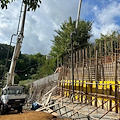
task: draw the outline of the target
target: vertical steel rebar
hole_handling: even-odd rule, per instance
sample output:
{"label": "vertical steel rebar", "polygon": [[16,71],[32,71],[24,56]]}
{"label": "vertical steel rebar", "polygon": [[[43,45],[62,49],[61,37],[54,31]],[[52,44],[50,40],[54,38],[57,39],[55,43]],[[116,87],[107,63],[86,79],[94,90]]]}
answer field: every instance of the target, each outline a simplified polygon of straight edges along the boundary
{"label": "vertical steel rebar", "polygon": [[71,64],[72,76],[72,101],[73,103],[74,90],[74,72],[73,59],[73,34],[72,32],[70,36],[71,38]]}

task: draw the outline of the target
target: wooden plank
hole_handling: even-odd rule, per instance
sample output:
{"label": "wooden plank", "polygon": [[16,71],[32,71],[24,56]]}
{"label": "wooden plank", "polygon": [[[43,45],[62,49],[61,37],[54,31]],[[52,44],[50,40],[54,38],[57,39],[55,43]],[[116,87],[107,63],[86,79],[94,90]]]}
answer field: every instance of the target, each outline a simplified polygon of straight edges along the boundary
{"label": "wooden plank", "polygon": [[[60,116],[55,112],[54,112],[50,114],[54,115],[52,116]],[[49,113],[53,110],[49,109],[48,111],[44,110],[43,112]]]}
{"label": "wooden plank", "polygon": [[46,109],[48,110],[49,108],[54,106],[58,104],[59,103],[55,103],[55,104],[50,105],[46,107],[43,106],[42,108],[38,108],[37,110],[34,111],[42,111]]}
{"label": "wooden plank", "polygon": [[47,106],[51,98],[52,93],[50,93],[47,100],[45,104],[45,106]]}
{"label": "wooden plank", "polygon": [[44,95],[43,96],[42,98],[50,93],[58,87],[56,86],[54,87]]}

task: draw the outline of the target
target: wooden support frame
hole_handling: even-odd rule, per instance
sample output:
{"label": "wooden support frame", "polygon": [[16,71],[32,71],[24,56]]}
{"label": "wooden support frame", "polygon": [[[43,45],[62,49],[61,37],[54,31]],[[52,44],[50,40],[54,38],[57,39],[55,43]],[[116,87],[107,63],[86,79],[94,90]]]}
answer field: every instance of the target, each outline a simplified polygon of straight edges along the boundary
{"label": "wooden support frame", "polygon": [[118,88],[117,73],[117,54],[115,54],[115,103],[116,105],[115,110],[117,114],[118,112],[118,99],[117,101],[118,95],[118,90],[117,92]]}
{"label": "wooden support frame", "polygon": [[95,107],[97,107],[97,99],[98,87],[98,61],[97,54],[98,56],[98,51],[96,49],[96,59],[95,64],[96,62],[95,67],[96,67],[95,72],[95,76],[96,88],[95,90],[96,94]]}
{"label": "wooden support frame", "polygon": [[111,53],[112,64],[114,60],[113,55],[113,41],[111,37],[111,51],[112,55]]}
{"label": "wooden support frame", "polygon": [[[81,91],[83,91],[84,79],[84,66],[85,62],[84,53],[84,48],[82,51],[83,60],[82,73],[82,82]],[[83,101],[83,95],[81,95],[81,101]]]}
{"label": "wooden support frame", "polygon": [[[88,77],[89,77],[89,73],[88,60],[88,56],[87,49],[86,47],[85,52],[86,64],[87,69],[88,73]],[[87,89],[88,87],[86,83],[86,87],[85,92],[87,94],[88,90]],[[88,97],[87,96],[86,94],[85,100],[86,104],[88,99]],[[89,79],[90,81],[90,78]]]}
{"label": "wooden support frame", "polygon": [[[110,100],[108,108],[110,110],[113,105],[112,101],[113,102],[114,100],[116,104],[119,102],[118,97],[118,79],[120,79],[119,70],[117,70],[117,64],[120,68],[120,65],[118,65],[118,62],[120,63],[120,59],[119,62],[118,59],[120,47],[120,38],[119,36],[119,40],[114,42],[112,39],[112,37],[109,41],[108,39],[102,40],[99,42],[99,46],[95,46],[95,44],[91,49],[90,47],[78,50],[77,48],[77,51],[74,51],[74,82],[75,94],[78,96],[73,100],[77,100],[76,99],[80,102],[86,101],[86,103],[95,98],[91,96],[94,95],[99,97],[97,98],[96,96],[96,99],[94,103],[93,102],[89,103],[92,105],[93,103],[96,107],[98,106],[97,102],[100,96],[102,100],[102,107],[104,110],[104,104],[105,98],[106,100],[108,95]],[[69,77],[69,79],[62,81],[66,86],[66,87],[61,89],[63,89],[63,94],[66,94],[66,98],[67,96],[67,91],[71,99],[71,93],[72,95],[71,89],[71,85],[72,81],[70,80],[73,79]],[[113,81],[115,82],[114,86],[116,87],[113,87],[112,83],[111,85],[107,85],[106,86],[105,81]],[[113,41],[116,45],[119,41],[119,45],[117,45],[117,49],[115,47],[113,44]],[[91,69],[92,67],[96,68],[93,70],[95,74],[92,74]],[[117,104],[115,108],[117,113],[119,110]],[[113,53],[117,51],[114,50],[116,50],[119,52],[117,53]],[[69,70],[71,71],[71,68],[69,66]],[[98,92],[98,87],[101,90],[99,91]],[[100,84],[98,83],[99,79],[100,80]],[[88,81],[91,83],[87,84],[87,82]],[[71,76],[71,72],[70,72],[69,76]],[[99,85],[101,84],[102,82],[102,85]],[[109,48],[107,47],[110,46]],[[107,91],[110,90],[109,92]],[[115,92],[115,97],[114,95]],[[95,84],[94,82],[95,80]]]}

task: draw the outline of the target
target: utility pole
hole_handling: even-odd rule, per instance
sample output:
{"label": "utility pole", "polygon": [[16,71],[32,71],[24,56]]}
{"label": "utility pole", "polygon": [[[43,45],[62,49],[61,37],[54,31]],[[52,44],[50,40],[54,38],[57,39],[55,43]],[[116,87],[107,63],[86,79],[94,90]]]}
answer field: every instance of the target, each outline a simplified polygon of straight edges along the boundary
{"label": "utility pole", "polygon": [[79,4],[77,17],[76,24],[75,31],[74,31],[70,34],[71,42],[71,62],[72,76],[72,103],[74,99],[74,71],[73,58],[73,36],[76,35],[79,22],[80,13],[81,9],[82,0],[79,0]]}

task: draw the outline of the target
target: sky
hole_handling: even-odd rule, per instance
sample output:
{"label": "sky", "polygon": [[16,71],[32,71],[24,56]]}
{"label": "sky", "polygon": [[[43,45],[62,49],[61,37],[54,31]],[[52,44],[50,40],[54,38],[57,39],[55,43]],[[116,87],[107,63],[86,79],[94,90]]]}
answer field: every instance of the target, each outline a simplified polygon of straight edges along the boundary
{"label": "sky", "polygon": [[[42,54],[46,55],[50,52],[52,44],[51,40],[53,40],[53,35],[57,34],[53,31],[59,29],[61,24],[65,21],[71,16],[74,21],[77,17],[78,8],[79,0],[41,0],[42,2],[41,6],[35,12],[31,11],[27,11],[26,21],[25,26],[24,37],[22,45],[21,52],[25,54],[35,54],[39,52]],[[105,35],[106,34],[110,34],[112,31],[120,29],[120,0],[82,0],[82,6],[81,10],[80,19],[89,20],[89,21],[93,21],[92,30],[93,38],[92,36],[91,41],[93,41],[97,38],[99,38],[101,33]],[[16,1],[8,5],[8,9],[0,10],[0,43],[8,44],[10,43],[11,35],[17,32],[18,23],[20,12],[21,4],[21,0],[14,0]],[[16,42],[16,37],[14,37],[12,42]]]}

